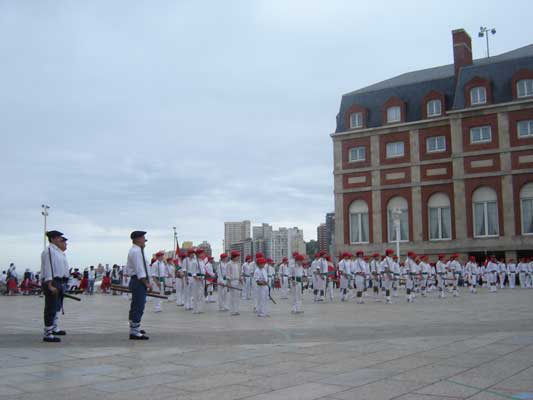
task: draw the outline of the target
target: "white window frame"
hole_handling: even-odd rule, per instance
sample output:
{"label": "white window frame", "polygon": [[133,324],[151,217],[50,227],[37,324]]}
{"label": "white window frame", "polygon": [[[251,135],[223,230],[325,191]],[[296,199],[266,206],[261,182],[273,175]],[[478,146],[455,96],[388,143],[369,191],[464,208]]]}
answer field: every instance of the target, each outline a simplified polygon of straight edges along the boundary
{"label": "white window frame", "polygon": [[[487,92],[486,87],[482,86],[477,86],[470,89],[470,104],[473,105],[479,105],[486,104],[487,102]],[[482,92],[483,96],[480,96]]]}
{"label": "white window frame", "polygon": [[[431,241],[448,241],[452,240],[452,225],[451,206],[449,197],[445,194],[440,193],[436,193],[429,198],[428,205],[428,239]],[[448,220],[449,228],[449,237],[443,238],[442,235],[442,209],[448,209],[449,221]],[[438,237],[436,238],[431,238],[431,231],[432,233],[431,224],[431,210],[437,209]],[[430,206],[431,200],[438,195],[445,196],[447,200],[446,206],[443,201],[440,205]]]}
{"label": "white window frame", "polygon": [[[479,126],[470,128],[470,144],[473,144],[488,143],[492,142],[492,135],[491,126],[489,125],[485,125],[483,126]],[[489,139],[474,140],[474,131],[478,129],[480,130],[480,136],[482,136],[484,128],[488,128],[489,135]]]}
{"label": "white window frame", "polygon": [[[517,122],[517,135],[519,139],[533,137],[533,120],[523,120]],[[521,131],[521,126],[524,126],[524,124],[527,128],[527,131],[524,135]]]}
{"label": "white window frame", "polygon": [[[446,137],[442,135],[441,136],[437,136],[427,137],[426,140],[426,152],[429,153],[436,153],[445,152],[446,150]],[[442,139],[444,147],[439,149],[436,145],[434,150],[430,149],[430,141],[433,140],[437,143],[438,143],[438,139]]]}
{"label": "white window frame", "polygon": [[[522,79],[517,81],[516,85],[517,93],[517,98],[524,98],[533,96],[533,79]],[[521,95],[521,91],[523,92]]]}
{"label": "white window frame", "polygon": [[521,214],[521,231],[522,235],[527,236],[532,236],[533,234],[533,232],[525,232],[524,229],[524,221],[523,202],[526,201],[533,201],[533,198],[520,198],[520,204],[521,210],[520,208]]}
{"label": "white window frame", "polygon": [[[364,200],[358,200],[350,205],[349,214],[349,226],[350,244],[366,244],[370,243],[370,223],[368,205]],[[363,227],[363,218],[366,214],[367,229],[366,230],[367,236],[367,241],[361,241],[362,237]],[[358,223],[357,224],[359,236],[355,241],[352,235],[352,227],[354,222]],[[352,208],[356,203],[360,203],[358,208],[356,212],[352,212]],[[353,221],[356,217],[357,221]]]}
{"label": "white window frame", "polygon": [[[397,142],[392,142],[386,143],[386,158],[388,159],[393,158],[397,158],[405,156],[405,145],[403,141],[395,141]],[[390,154],[389,149],[390,147],[388,146],[391,146],[391,149],[393,145],[399,145],[397,144],[401,144],[402,149],[402,153],[400,154]]]}
{"label": "white window frame", "polygon": [[[355,129],[364,127],[363,126],[363,113],[361,112],[355,112],[350,114],[350,129]],[[355,118],[355,122],[354,120]]]}
{"label": "white window frame", "polygon": [[[369,240],[365,241],[361,241],[363,222],[363,218],[364,214],[366,214],[367,222],[370,223],[369,218],[368,212],[360,212],[356,213],[350,213],[350,243],[353,244],[368,244]],[[355,240],[352,236],[352,226],[354,216],[357,220],[359,236],[358,240],[353,241]],[[369,229],[369,225],[367,228],[368,236],[370,232]]]}
{"label": "white window frame", "polygon": [[[429,100],[426,105],[426,113],[428,117],[433,117],[442,115],[442,101],[439,99],[432,99],[434,100]],[[435,105],[438,104],[438,111],[437,113]]]}
{"label": "white window frame", "polygon": [[[386,113],[387,119],[387,123],[391,123],[400,122],[401,120],[401,107],[399,106],[392,106],[387,108]],[[394,109],[394,116],[392,113]]]}
{"label": "white window frame", "polygon": [[[473,221],[473,234],[474,238],[490,238],[499,237],[499,213],[497,200],[495,201],[488,201],[474,202],[472,203]],[[484,221],[485,235],[477,235],[476,232],[475,204],[482,204],[484,208]],[[488,234],[488,203],[492,203],[496,204],[496,215],[497,229],[497,233],[492,235]]]}
{"label": "white window frame", "polygon": [[[347,161],[351,162],[349,163],[356,162],[366,161],[366,147],[364,146],[357,146],[349,149],[349,155],[348,153],[349,160]],[[356,155],[357,153],[357,158],[351,158],[354,150]],[[360,155],[361,149],[362,151],[363,158],[360,158],[361,153]]]}

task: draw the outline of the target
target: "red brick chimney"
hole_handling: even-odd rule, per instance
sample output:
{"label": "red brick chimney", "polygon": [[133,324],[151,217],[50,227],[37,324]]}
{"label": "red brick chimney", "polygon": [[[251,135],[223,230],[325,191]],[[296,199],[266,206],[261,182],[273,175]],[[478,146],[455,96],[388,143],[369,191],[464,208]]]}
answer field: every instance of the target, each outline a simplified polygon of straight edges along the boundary
{"label": "red brick chimney", "polygon": [[455,76],[457,80],[459,69],[466,66],[472,65],[473,61],[472,56],[471,39],[467,32],[463,29],[457,29],[452,31],[453,44],[454,64]]}

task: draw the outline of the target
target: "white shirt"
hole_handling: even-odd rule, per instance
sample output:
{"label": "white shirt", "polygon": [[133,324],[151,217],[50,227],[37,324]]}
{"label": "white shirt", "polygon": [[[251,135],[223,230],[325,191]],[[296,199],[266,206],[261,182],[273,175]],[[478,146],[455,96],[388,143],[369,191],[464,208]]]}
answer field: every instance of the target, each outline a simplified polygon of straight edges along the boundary
{"label": "white shirt", "polygon": [[214,278],[215,274],[211,263],[210,262],[206,262],[208,263],[205,266],[206,278]]}
{"label": "white shirt", "polygon": [[286,263],[282,263],[280,266],[280,270],[279,268],[280,274],[283,278],[284,277],[288,276],[289,272],[289,269]]}
{"label": "white shirt", "polygon": [[339,266],[339,270],[341,273],[342,274],[350,275],[351,274],[350,261],[344,259],[340,261],[338,265]]}
{"label": "white shirt", "polygon": [[166,264],[162,261],[155,261],[153,265],[152,266],[152,275],[159,278],[165,278],[167,275],[167,271]]}
{"label": "white shirt", "polygon": [[364,260],[361,258],[357,258],[354,263],[353,268],[354,266],[353,273],[355,273],[356,275],[363,276],[364,276],[366,271],[365,272]]}
{"label": "white shirt", "polygon": [[297,263],[294,263],[294,265],[290,267],[289,268],[288,273],[290,277],[297,278],[302,278],[304,274],[304,269],[302,265],[298,265]]}
{"label": "white shirt", "polygon": [[240,267],[239,263],[231,261],[228,265],[227,268],[227,278],[232,281],[238,281],[240,278]]}
{"label": "white shirt", "polygon": [[516,264],[514,263],[509,263],[507,264],[508,268],[508,272],[511,273],[515,273],[516,271]]}
{"label": "white shirt", "polygon": [[263,281],[268,282],[268,278],[267,273],[265,270],[265,268],[256,268],[255,272],[254,273],[254,281]]}
{"label": "white shirt", "polygon": [[[41,276],[45,282],[49,281],[53,279],[53,277],[58,278],[69,277],[69,267],[66,255],[60,248],[53,244],[50,244],[47,249],[41,253]],[[52,267],[50,264],[50,258],[52,262]]]}
{"label": "white shirt", "polygon": [[134,244],[129,251],[127,259],[126,268],[126,272],[128,276],[136,275],[138,279],[147,278],[145,269],[146,263],[146,258],[143,259],[142,249],[138,245]]}
{"label": "white shirt", "polygon": [[224,282],[227,277],[228,262],[220,262],[217,269],[217,278],[218,282],[224,283]]}

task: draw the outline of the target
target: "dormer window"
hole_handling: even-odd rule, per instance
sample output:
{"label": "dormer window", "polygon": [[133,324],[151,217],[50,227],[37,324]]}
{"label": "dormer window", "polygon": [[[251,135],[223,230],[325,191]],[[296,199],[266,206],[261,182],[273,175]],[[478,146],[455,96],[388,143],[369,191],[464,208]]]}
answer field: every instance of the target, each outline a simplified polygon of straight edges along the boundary
{"label": "dormer window", "polygon": [[401,110],[400,106],[393,106],[388,108],[387,109],[387,123],[401,122]]}
{"label": "dormer window", "polygon": [[442,113],[442,105],[441,100],[437,99],[436,100],[432,100],[428,101],[426,106],[427,108],[427,116],[430,117],[440,116]]}
{"label": "dormer window", "polygon": [[533,96],[533,79],[521,79],[516,83],[517,89],[517,97],[520,98],[528,97]]}
{"label": "dormer window", "polygon": [[356,112],[351,114],[350,115],[350,129],[362,128],[363,126],[363,113],[361,112]]}
{"label": "dormer window", "polygon": [[487,97],[486,88],[482,86],[478,86],[473,88],[470,90],[470,104],[473,105],[479,105],[486,104],[487,102]]}

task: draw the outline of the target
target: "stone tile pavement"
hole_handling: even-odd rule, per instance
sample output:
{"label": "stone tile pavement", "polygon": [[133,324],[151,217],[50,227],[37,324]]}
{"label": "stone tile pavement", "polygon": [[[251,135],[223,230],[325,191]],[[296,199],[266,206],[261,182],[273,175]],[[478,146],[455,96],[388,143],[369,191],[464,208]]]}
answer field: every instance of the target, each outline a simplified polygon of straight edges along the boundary
{"label": "stone tile pavement", "polygon": [[386,399],[409,400],[467,399],[478,400],[533,398],[533,290],[507,289],[492,295],[485,290],[474,296],[465,292],[458,298],[418,298],[414,304],[406,304],[401,296],[392,306],[367,300],[365,305],[341,302],[313,304],[307,295],[304,301],[305,314],[293,316],[287,301],[278,299],[278,304],[271,307],[271,318],[258,318],[253,315],[250,302],[241,302],[241,316],[235,317],[216,311],[216,304],[205,304],[205,314],[194,315],[166,302],[161,313],[153,313],[153,304],[148,303],[143,326],[152,338],[147,342],[128,341],[127,318],[128,302],[120,296],[83,296],[83,303],[67,302],[62,322],[68,334],[60,345],[42,343],[40,338],[43,300],[37,297],[0,297],[0,400],[41,399],[119,400],[216,399],[291,399],[312,400]]}

